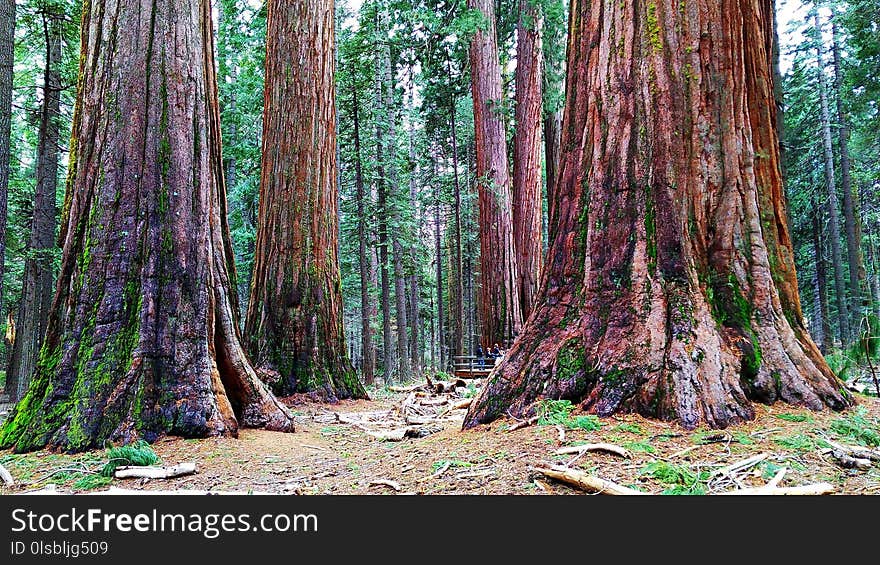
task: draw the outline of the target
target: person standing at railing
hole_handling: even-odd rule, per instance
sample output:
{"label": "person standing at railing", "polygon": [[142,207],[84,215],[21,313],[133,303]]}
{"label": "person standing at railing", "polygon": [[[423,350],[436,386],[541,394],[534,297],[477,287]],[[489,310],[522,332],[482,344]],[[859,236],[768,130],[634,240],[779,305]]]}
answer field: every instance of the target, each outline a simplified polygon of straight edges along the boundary
{"label": "person standing at railing", "polygon": [[482,347],[480,343],[477,343],[475,350],[475,355],[480,368],[482,369],[485,368],[485,361],[484,352]]}

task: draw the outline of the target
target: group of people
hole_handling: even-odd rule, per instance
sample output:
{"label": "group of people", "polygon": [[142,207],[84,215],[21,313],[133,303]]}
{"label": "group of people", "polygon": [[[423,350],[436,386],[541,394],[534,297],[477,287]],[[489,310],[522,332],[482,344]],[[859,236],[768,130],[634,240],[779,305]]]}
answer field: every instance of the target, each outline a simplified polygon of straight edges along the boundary
{"label": "group of people", "polygon": [[493,347],[484,351],[481,344],[477,343],[475,350],[475,355],[477,359],[477,362],[480,368],[486,368],[487,360],[491,360],[492,365],[497,365],[503,357],[505,351],[500,348],[499,343],[495,343]]}

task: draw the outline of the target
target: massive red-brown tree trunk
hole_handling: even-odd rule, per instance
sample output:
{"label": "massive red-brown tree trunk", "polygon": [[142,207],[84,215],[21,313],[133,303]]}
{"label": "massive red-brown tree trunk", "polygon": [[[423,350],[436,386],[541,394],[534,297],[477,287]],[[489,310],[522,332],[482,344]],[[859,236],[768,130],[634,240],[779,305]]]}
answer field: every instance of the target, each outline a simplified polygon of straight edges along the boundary
{"label": "massive red-brown tree trunk", "polygon": [[517,61],[515,81],[516,92],[513,179],[513,228],[516,257],[520,305],[523,319],[527,319],[537,292],[542,259],[542,175],[541,164],[542,98],[542,20],[541,9],[536,0],[521,0],[517,37]]}
{"label": "massive red-brown tree trunk", "polygon": [[601,0],[589,4],[573,3],[560,178],[557,185],[559,219],[536,308],[526,327],[469,411],[466,427],[506,414],[530,413],[537,398],[570,398],[599,416],[628,410],[693,427],[702,424],[719,427],[754,417],[753,402],[783,401],[816,409],[843,409],[852,402],[804,329],[784,212],[771,73],[772,16],[770,0],[700,0],[684,4],[671,0]]}
{"label": "massive red-brown tree trunk", "polygon": [[88,5],[83,15],[81,65],[71,147],[71,173],[63,212],[61,269],[45,341],[30,388],[0,433],[0,445],[25,450],[51,445],[74,451],[103,445],[105,441],[152,440],[165,433],[194,437],[236,434],[240,425],[292,431],[292,417],[256,376],[241,348],[237,328],[233,261],[226,216],[210,5],[206,0],[158,1],[148,5],[126,0],[111,6],[99,0]]}
{"label": "massive red-brown tree trunk", "polygon": [[326,400],[367,397],[348,357],[343,328],[341,284],[337,257],[338,237],[334,71],[334,4],[332,0],[270,0],[267,17],[268,23],[260,202],[253,280],[245,325],[249,351],[262,376],[280,394],[313,393]]}
{"label": "massive red-brown tree trunk", "polygon": [[481,270],[481,306],[482,338],[489,347],[496,342],[502,343],[514,336],[522,326],[522,314],[520,305],[511,209],[512,205],[511,184],[508,166],[506,135],[502,112],[502,85],[496,38],[494,4],[493,0],[468,0],[468,7],[481,13],[483,18],[470,46],[470,59],[475,130],[476,160],[476,172],[479,191]]}

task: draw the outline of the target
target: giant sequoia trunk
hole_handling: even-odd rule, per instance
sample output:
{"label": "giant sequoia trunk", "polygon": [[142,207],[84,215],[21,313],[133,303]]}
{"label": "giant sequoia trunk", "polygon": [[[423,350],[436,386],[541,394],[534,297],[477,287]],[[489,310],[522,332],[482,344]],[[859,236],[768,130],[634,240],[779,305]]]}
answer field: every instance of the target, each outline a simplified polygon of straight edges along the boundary
{"label": "giant sequoia trunk", "polygon": [[313,393],[326,400],[367,396],[348,357],[343,328],[341,287],[337,251],[338,223],[337,210],[335,104],[334,87],[334,13],[332,0],[273,0],[269,1],[260,202],[253,280],[245,327],[251,357],[263,376],[280,394]]}
{"label": "giant sequoia trunk", "polygon": [[496,342],[503,342],[513,337],[522,325],[511,211],[511,184],[507,160],[506,133],[500,106],[502,102],[502,84],[495,29],[494,1],[490,0],[468,0],[468,7],[481,13],[484,19],[482,28],[478,29],[470,45],[470,60],[474,114],[476,155],[476,172],[479,188],[481,267],[481,307],[482,339],[490,346]]}
{"label": "giant sequoia trunk", "polygon": [[6,389],[13,403],[20,400],[27,388],[34,370],[48,321],[54,289],[54,269],[53,260],[57,218],[56,193],[59,170],[59,131],[61,86],[60,63],[62,48],[62,37],[63,13],[43,14],[44,34],[46,41],[43,98],[41,106],[34,203],[30,236],[16,326],[16,337],[10,362],[7,368],[7,380]]}
{"label": "giant sequoia trunk", "polygon": [[292,431],[292,417],[259,380],[242,351],[237,330],[232,254],[226,216],[210,7],[208,0],[158,1],[148,5],[126,0],[112,6],[96,0],[83,13],[81,65],[71,147],[71,170],[60,237],[63,244],[61,270],[44,343],[31,386],[0,434],[0,446],[26,450],[51,445],[74,451],[103,445],[106,440],[127,441],[139,436],[150,441],[165,433],[194,437],[236,434],[240,425]]}
{"label": "giant sequoia trunk", "polygon": [[754,417],[753,401],[768,403],[779,400],[816,409],[846,407],[852,403],[803,326],[784,211],[771,80],[772,13],[770,0],[701,0],[684,4],[670,0],[604,0],[572,6],[568,80],[557,203],[559,219],[536,307],[526,327],[469,410],[466,427],[506,414],[525,415],[541,397],[572,399],[599,416],[627,410],[693,427],[702,424],[719,427]]}
{"label": "giant sequoia trunk", "polygon": [[523,320],[528,317],[537,291],[542,259],[542,187],[541,162],[542,98],[542,15],[537,0],[521,0],[517,39],[516,93],[513,180],[513,226],[520,304]]}

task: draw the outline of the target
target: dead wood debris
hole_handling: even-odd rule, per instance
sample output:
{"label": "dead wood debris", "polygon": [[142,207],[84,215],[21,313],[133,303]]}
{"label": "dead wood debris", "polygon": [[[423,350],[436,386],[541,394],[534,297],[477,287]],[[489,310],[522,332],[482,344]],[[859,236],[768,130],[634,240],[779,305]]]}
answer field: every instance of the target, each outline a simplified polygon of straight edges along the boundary
{"label": "dead wood debris", "polygon": [[[470,406],[473,398],[463,398],[473,392],[464,380],[459,379],[452,381],[434,381],[426,375],[426,383],[400,387],[389,387],[390,390],[408,393],[404,400],[389,410],[366,412],[338,413],[334,411],[332,422],[347,424],[381,441],[402,441],[408,438],[419,438],[428,436],[443,430],[449,424],[459,424],[464,416],[464,410]],[[321,423],[331,423],[326,415],[318,415],[313,419]]]}
{"label": "dead wood debris", "polygon": [[630,458],[631,454],[627,449],[613,444],[605,443],[593,443],[591,444],[586,444],[573,446],[569,446],[558,449],[553,453],[557,455],[578,454],[589,452],[600,451],[613,454],[625,458]]}
{"label": "dead wood debris", "polygon": [[193,474],[196,472],[196,464],[191,462],[170,466],[118,466],[114,472],[114,478],[134,478],[157,479],[164,479],[171,478]]}
{"label": "dead wood debris", "polygon": [[538,416],[534,416],[525,420],[518,421],[516,424],[511,425],[506,431],[510,432],[514,431],[536,424],[538,420]]}
{"label": "dead wood debris", "polygon": [[591,492],[599,494],[620,495],[642,495],[649,494],[637,490],[626,487],[605,479],[572,468],[556,465],[532,468],[533,470],[545,476],[585,490]]}
{"label": "dead wood debris", "polygon": [[379,486],[384,486],[390,488],[396,492],[400,492],[402,489],[401,485],[395,481],[386,479],[378,479],[370,481],[368,487]]}
{"label": "dead wood debris", "polygon": [[14,479],[10,472],[0,463],[0,478],[6,486],[13,486],[15,483]]}

